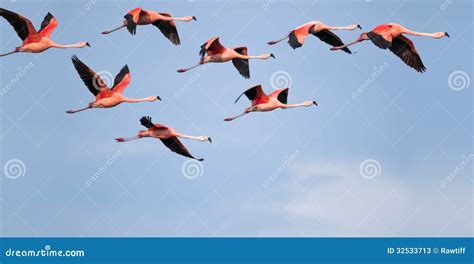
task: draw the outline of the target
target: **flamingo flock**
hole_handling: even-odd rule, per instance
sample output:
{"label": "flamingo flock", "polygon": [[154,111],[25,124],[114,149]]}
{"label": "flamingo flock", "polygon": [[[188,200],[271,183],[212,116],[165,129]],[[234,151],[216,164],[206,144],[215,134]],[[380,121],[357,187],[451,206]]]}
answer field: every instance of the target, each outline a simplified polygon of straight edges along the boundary
{"label": "flamingo flock", "polygon": [[[346,26],[330,26],[320,21],[311,21],[294,29],[279,39],[267,42],[270,46],[286,40],[290,47],[294,49],[302,47],[309,33],[331,46],[330,50],[341,50],[349,54],[352,53],[348,46],[368,40],[381,49],[388,49],[401,59],[406,65],[421,73],[427,71],[413,42],[404,35],[429,37],[438,39],[451,36],[446,32],[425,33],[413,31],[395,23],[381,24],[368,32],[364,32],[353,42],[345,44],[341,38],[333,32],[341,29],[351,31],[362,28],[358,23]],[[158,96],[150,96],[145,98],[133,99],[124,96],[123,92],[130,82],[131,76],[128,65],[123,66],[115,78],[111,88],[106,84],[99,74],[90,68],[74,55],[72,59],[72,63],[84,84],[95,97],[94,101],[82,108],[65,111],[69,114],[95,108],[112,108],[122,103],[154,102],[162,99]],[[44,18],[39,30],[36,30],[30,20],[14,12],[0,8],[0,14],[13,28],[22,41],[22,45],[9,52],[0,54],[1,57],[20,52],[33,53],[40,53],[52,48],[62,49],[91,47],[89,43],[84,41],[66,45],[55,43],[50,38],[58,23],[55,17],[49,12]],[[258,55],[248,55],[248,48],[244,46],[232,48],[227,48],[220,43],[219,37],[214,37],[201,45],[199,53],[200,57],[198,63],[190,67],[177,70],[180,74],[207,63],[221,63],[231,61],[241,76],[246,79],[250,78],[249,60],[254,59],[265,60],[276,57],[273,53],[265,53]],[[181,45],[175,21],[189,22],[197,20],[195,16],[174,17],[169,13],[159,12],[136,8],[126,13],[121,26],[100,33],[107,34],[126,28],[131,35],[136,35],[137,26],[152,25],[158,28],[161,32],[173,45]],[[317,106],[316,101],[310,100],[292,105],[287,103],[289,87],[282,87],[269,94],[265,93],[261,85],[256,85],[246,90],[236,99],[235,104],[244,95],[252,102],[241,114],[231,117],[225,118],[224,121],[231,121],[252,112],[268,112],[279,108],[284,109],[303,107]],[[143,116],[139,121],[147,130],[140,130],[136,136],[115,138],[118,143],[148,137],[159,138],[167,148],[176,153],[187,158],[203,161],[203,158],[195,158],[179,140],[181,138],[213,142],[209,136],[191,136],[177,132],[173,128],[152,122],[151,117]]]}

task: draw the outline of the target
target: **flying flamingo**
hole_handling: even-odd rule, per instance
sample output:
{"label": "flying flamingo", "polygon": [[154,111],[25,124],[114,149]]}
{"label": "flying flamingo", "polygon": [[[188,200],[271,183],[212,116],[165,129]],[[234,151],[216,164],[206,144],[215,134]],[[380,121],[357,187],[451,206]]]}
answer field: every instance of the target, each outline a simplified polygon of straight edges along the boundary
{"label": "flying flamingo", "polygon": [[107,31],[102,32],[102,34],[108,34],[120,29],[126,26],[131,35],[136,35],[136,25],[147,25],[151,24],[157,27],[161,31],[163,35],[167,38],[175,45],[179,45],[180,41],[176,26],[174,21],[183,21],[188,22],[192,20],[197,20],[195,16],[176,17],[172,17],[170,13],[161,13],[153,11],[144,10],[141,8],[135,8],[127,13],[124,17],[125,19],[120,27]]}
{"label": "flying flamingo", "polygon": [[249,56],[247,53],[247,47],[227,48],[221,45],[219,41],[219,36],[211,39],[202,45],[199,53],[201,57],[201,59],[199,63],[195,65],[188,68],[180,69],[179,68],[178,72],[182,73],[209,62],[219,63],[223,62],[227,62],[231,60],[235,67],[243,77],[247,79],[250,78],[249,64],[248,59],[261,59],[265,60],[271,57],[276,58],[272,53],[267,53],[255,56]]}
{"label": "flying flamingo", "polygon": [[[304,43],[306,37],[310,33],[317,37],[322,41],[332,46],[340,46],[344,44],[340,38],[330,30],[354,30],[357,28],[361,29],[361,25],[355,24],[343,27],[332,26],[326,25],[320,21],[311,21],[296,28],[289,32],[290,33],[278,40],[268,42],[267,45],[273,45],[278,43],[288,38],[288,44],[294,49],[301,47]],[[350,54],[352,52],[347,48],[342,50]]]}
{"label": "flying flamingo", "polygon": [[118,142],[123,142],[138,139],[145,137],[152,137],[160,139],[166,147],[167,147],[172,151],[178,154],[189,158],[198,160],[199,162],[204,160],[203,158],[197,159],[191,155],[184,145],[180,141],[177,137],[192,139],[200,141],[209,141],[211,144],[212,142],[211,138],[207,136],[191,136],[176,132],[173,128],[159,124],[153,124],[151,121],[151,117],[147,116],[143,116],[140,120],[141,125],[145,126],[148,130],[140,130],[137,136],[130,137],[126,138],[116,138],[115,140]]}
{"label": "flying flamingo", "polygon": [[426,33],[416,32],[408,29],[396,23],[390,23],[386,24],[383,24],[376,27],[369,32],[362,33],[354,42],[336,47],[331,48],[331,50],[345,49],[349,46],[369,39],[378,47],[386,50],[387,48],[400,58],[406,64],[419,72],[424,72],[426,69],[412,41],[402,34],[406,34],[416,36],[432,37],[438,39],[444,37],[450,37],[447,32]]}
{"label": "flying flamingo", "polygon": [[11,52],[0,54],[0,57],[20,52],[24,52],[37,53],[42,52],[50,48],[82,48],[91,45],[87,42],[80,42],[75,44],[63,45],[54,42],[49,38],[58,24],[56,19],[49,12],[44,18],[39,31],[36,31],[30,20],[20,15],[0,7],[0,15],[8,21],[13,27],[17,34],[23,42],[21,46],[17,47]]}
{"label": "flying flamingo", "polygon": [[72,59],[73,64],[82,80],[91,93],[95,96],[95,101],[88,104],[86,107],[75,110],[69,110],[65,112],[70,114],[93,108],[108,108],[113,107],[124,102],[130,103],[145,102],[151,102],[162,99],[158,96],[150,96],[146,98],[138,99],[131,99],[124,96],[122,94],[124,90],[130,82],[130,73],[127,65],[124,66],[116,76],[112,88],[109,88],[105,82],[101,78],[101,76],[96,73],[75,56],[73,56]]}
{"label": "flying flamingo", "polygon": [[251,112],[264,112],[271,111],[278,108],[286,109],[289,108],[304,107],[308,107],[313,105],[317,105],[316,101],[306,101],[302,103],[298,104],[287,104],[288,92],[289,88],[285,88],[276,90],[269,95],[265,94],[263,90],[261,84],[248,89],[244,92],[236,99],[235,104],[239,100],[241,96],[245,94],[247,98],[251,101],[251,106],[245,109],[243,113],[233,117],[225,118],[224,121],[231,121],[242,116]]}

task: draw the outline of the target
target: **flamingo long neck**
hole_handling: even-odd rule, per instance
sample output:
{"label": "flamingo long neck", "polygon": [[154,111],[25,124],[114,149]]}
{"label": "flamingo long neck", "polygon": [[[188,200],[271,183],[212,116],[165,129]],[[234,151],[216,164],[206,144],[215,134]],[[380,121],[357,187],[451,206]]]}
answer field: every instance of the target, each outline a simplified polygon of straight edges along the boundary
{"label": "flamingo long neck", "polygon": [[68,112],[66,113],[75,113],[89,109],[93,108],[91,106],[87,106],[79,109],[66,111]]}
{"label": "flamingo long neck", "polygon": [[435,34],[434,33],[430,33],[418,32],[406,29],[402,31],[402,33],[411,35],[416,36],[430,37],[435,38]]}
{"label": "flamingo long neck", "polygon": [[368,38],[366,34],[366,33],[362,35],[354,41],[350,43],[337,47],[331,48],[331,50],[335,50],[342,49],[355,44],[363,41],[367,40]]}
{"label": "flamingo long neck", "polygon": [[143,98],[134,99],[130,98],[123,97],[123,102],[131,103],[146,102],[151,102],[155,100],[149,97]]}
{"label": "flamingo long neck", "polygon": [[352,27],[352,25],[348,25],[350,26],[333,26],[329,27],[329,29],[334,30],[350,30],[354,29]]}
{"label": "flamingo long neck", "polygon": [[121,138],[122,141],[128,141],[135,140],[143,137],[141,136],[137,136],[139,135],[125,138]]}
{"label": "flamingo long neck", "polygon": [[178,72],[183,72],[188,71],[204,64],[205,63],[206,63],[204,60],[203,62],[199,62],[198,64],[191,66],[187,68],[179,69]]}
{"label": "flamingo long neck", "polygon": [[280,107],[287,108],[291,108],[304,107],[309,106],[304,103],[300,103],[298,104],[282,104],[282,106]]}
{"label": "flamingo long neck", "polygon": [[266,59],[269,57],[266,57],[266,54],[263,54],[259,55],[241,55],[240,57],[243,59]]}
{"label": "flamingo long neck", "polygon": [[176,136],[178,137],[190,139],[201,141],[201,137],[197,136],[194,136],[182,134],[178,133]]}
{"label": "flamingo long neck", "polygon": [[59,44],[55,43],[51,45],[53,46],[51,47],[63,49],[72,48],[81,48],[81,43],[69,44]]}

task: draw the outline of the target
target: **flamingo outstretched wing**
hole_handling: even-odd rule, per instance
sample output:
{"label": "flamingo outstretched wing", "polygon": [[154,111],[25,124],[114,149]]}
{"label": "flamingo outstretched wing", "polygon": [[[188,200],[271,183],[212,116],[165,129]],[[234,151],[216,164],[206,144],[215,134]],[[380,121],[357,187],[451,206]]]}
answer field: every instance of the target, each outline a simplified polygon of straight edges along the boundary
{"label": "flamingo outstretched wing", "polygon": [[169,137],[171,138],[161,139],[161,140],[165,146],[166,146],[172,151],[178,154],[189,158],[199,160],[197,161],[202,161],[205,159],[198,159],[191,155],[189,151],[187,149],[181,142],[177,137]]}
{"label": "flamingo outstretched wing", "polygon": [[380,25],[376,27],[371,31],[367,33],[367,35],[372,42],[378,47],[384,49],[385,49],[389,48],[392,44],[392,36],[390,31],[390,25],[389,25],[383,24],[385,25]]}
{"label": "flamingo outstretched wing", "polygon": [[392,44],[389,48],[392,52],[400,58],[409,66],[413,68],[418,72],[422,72],[426,71],[426,67],[424,66],[422,61],[412,41],[406,37],[402,35],[392,39]]}
{"label": "flamingo outstretched wing", "polygon": [[131,33],[129,34],[135,35],[136,33],[136,28],[140,15],[141,15],[147,11],[142,10],[142,8],[135,8],[127,13],[124,17],[126,21],[127,30]]}
{"label": "flamingo outstretched wing", "polygon": [[[180,45],[180,39],[177,30],[176,25],[173,20],[159,20],[155,22],[154,21],[153,25],[159,28],[159,29],[165,37],[171,41],[174,45]],[[171,17],[171,14],[167,13],[159,13],[160,15],[168,17]]]}
{"label": "flamingo outstretched wing", "polygon": [[128,65],[125,65],[116,76],[114,80],[114,83],[112,87],[112,91],[119,93],[122,93],[129,83],[130,83],[131,75],[129,70]]}
{"label": "flamingo outstretched wing", "polygon": [[0,15],[8,21],[12,26],[24,44],[35,42],[41,41],[41,38],[32,24],[30,20],[18,14],[2,8],[0,8]]}
{"label": "flamingo outstretched wing", "polygon": [[314,26],[314,24],[312,24],[308,23],[308,24],[303,25],[291,31],[288,36],[289,37],[288,42],[289,45],[294,49],[301,47],[304,43],[305,39],[307,36],[309,32],[310,28]]}
{"label": "flamingo outstretched wing", "polygon": [[57,26],[58,24],[56,19],[52,14],[48,12],[48,13],[44,18],[43,22],[41,23],[41,27],[39,31],[37,32],[43,37],[47,37],[49,38],[54,30]]}
{"label": "flamingo outstretched wing", "polygon": [[206,55],[213,55],[221,53],[225,50],[225,47],[221,45],[219,41],[219,37],[216,37],[211,39],[202,45],[201,44],[201,49],[199,53],[200,56],[202,61]]}
{"label": "flamingo outstretched wing", "polygon": [[261,85],[257,85],[255,86],[250,88],[244,92],[236,99],[235,104],[241,97],[241,96],[245,94],[247,98],[251,101],[252,101],[252,105],[256,105],[255,104],[268,102],[269,98],[264,92]]}
{"label": "flamingo outstretched wing", "polygon": [[72,58],[72,62],[80,77],[86,86],[93,95],[96,96],[101,92],[107,91],[110,89],[109,88],[99,75],[97,74],[80,60],[75,54]]}
{"label": "flamingo outstretched wing", "polygon": [[279,89],[273,92],[269,95],[269,97],[273,97],[277,99],[279,101],[284,104],[287,104],[287,100],[289,88],[282,88],[284,89]]}
{"label": "flamingo outstretched wing", "polygon": [[[344,44],[342,40],[336,34],[331,31],[327,29],[323,29],[313,35],[317,37],[322,41],[334,47],[343,46]],[[353,53],[346,47],[345,46],[342,50],[349,54]]]}
{"label": "flamingo outstretched wing", "polygon": [[[237,59],[232,59],[232,62],[234,66],[244,78],[249,79],[250,77],[249,65],[249,61],[248,59],[244,59],[236,58]],[[238,53],[243,55],[247,55],[247,47],[238,47],[233,49]]]}

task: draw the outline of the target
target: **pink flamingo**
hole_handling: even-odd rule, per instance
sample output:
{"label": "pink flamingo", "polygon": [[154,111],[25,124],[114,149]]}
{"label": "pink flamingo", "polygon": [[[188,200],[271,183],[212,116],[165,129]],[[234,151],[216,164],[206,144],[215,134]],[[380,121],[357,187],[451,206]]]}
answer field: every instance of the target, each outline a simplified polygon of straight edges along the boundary
{"label": "pink flamingo", "polygon": [[[361,26],[357,24],[350,25],[345,27],[331,26],[325,24],[320,21],[312,21],[298,27],[291,31],[287,35],[282,38],[278,40],[268,42],[269,45],[273,45],[278,43],[288,38],[288,44],[294,49],[301,47],[304,43],[305,39],[308,34],[312,34],[317,37],[322,41],[332,46],[340,46],[344,44],[340,38],[334,33],[330,30],[354,30],[358,28],[361,29]],[[350,54],[352,52],[347,48],[344,49],[344,51]]]}
{"label": "pink flamingo", "polygon": [[23,42],[21,46],[17,47],[11,52],[0,54],[0,57],[5,56],[19,52],[39,53],[51,48],[59,48],[63,49],[68,48],[82,48],[91,45],[87,42],[81,42],[74,44],[64,45],[53,42],[50,38],[52,33],[58,24],[56,19],[49,13],[45,16],[39,31],[36,31],[30,20],[18,14],[2,8],[0,8],[0,15],[10,23],[20,38]]}
{"label": "pink flamingo", "polygon": [[101,78],[101,77],[86,65],[75,56],[73,56],[72,59],[73,64],[82,80],[91,93],[95,96],[95,101],[88,104],[86,107],[75,110],[69,110],[65,112],[70,114],[93,108],[108,108],[113,107],[124,102],[130,103],[145,102],[151,102],[162,99],[158,96],[150,96],[146,98],[138,99],[131,99],[124,96],[122,94],[124,90],[130,82],[130,74],[128,66],[126,65],[122,68],[115,78],[112,88],[109,88],[105,82]]}
{"label": "pink flamingo", "polygon": [[198,160],[199,162],[204,160],[203,158],[197,159],[191,155],[189,151],[186,148],[180,141],[177,137],[192,139],[200,141],[209,141],[211,144],[212,142],[211,138],[207,136],[191,136],[176,132],[173,128],[159,124],[153,124],[151,121],[151,117],[147,116],[143,116],[140,120],[141,125],[145,126],[148,130],[140,130],[137,136],[130,137],[126,138],[116,138],[115,140],[118,142],[122,142],[139,139],[145,137],[151,137],[160,139],[166,147],[167,147],[172,151],[178,154],[189,158]]}
{"label": "pink flamingo", "polygon": [[249,63],[248,59],[261,59],[265,60],[271,57],[275,58],[274,54],[268,53],[256,56],[249,56],[247,53],[247,47],[227,48],[221,45],[219,41],[219,36],[211,39],[202,45],[199,54],[201,55],[201,59],[199,63],[195,65],[188,68],[180,69],[179,68],[178,72],[182,73],[204,64],[212,62],[217,63],[227,62],[232,60],[232,62],[235,67],[243,77],[247,79],[250,78]]}
{"label": "pink flamingo", "polygon": [[118,30],[127,26],[127,30],[133,35],[137,34],[136,33],[136,25],[147,25],[151,24],[157,27],[161,31],[163,35],[167,38],[175,45],[179,45],[180,41],[176,26],[174,21],[183,21],[188,22],[192,20],[197,20],[195,16],[177,17],[173,17],[168,13],[161,13],[153,11],[144,10],[141,8],[135,8],[127,13],[124,17],[125,19],[120,27],[107,31],[102,32],[102,34],[108,34]]}
{"label": "pink flamingo", "polygon": [[331,50],[345,49],[349,46],[369,39],[378,47],[386,50],[387,48],[400,58],[404,63],[419,72],[424,72],[426,69],[412,41],[403,35],[404,34],[416,36],[432,37],[438,39],[444,37],[450,37],[447,32],[425,33],[412,31],[396,23],[390,23],[386,24],[381,24],[370,31],[362,33],[354,42],[336,47],[331,48]]}
{"label": "pink flamingo", "polygon": [[306,101],[302,103],[298,104],[287,104],[288,92],[289,88],[285,88],[276,90],[269,95],[266,95],[263,90],[261,84],[248,89],[244,92],[236,99],[235,104],[239,100],[241,96],[245,94],[247,98],[251,101],[251,106],[245,109],[243,113],[233,117],[225,118],[224,121],[231,121],[242,116],[251,112],[265,112],[274,110],[278,108],[286,109],[289,108],[304,107],[308,107],[313,105],[317,105],[316,101]]}

